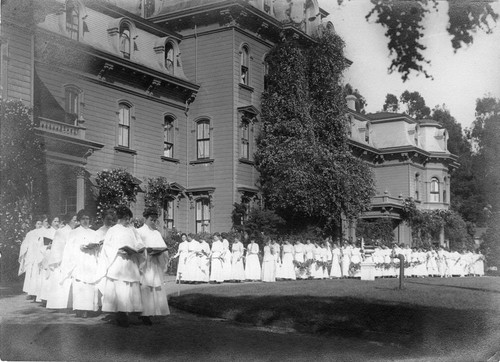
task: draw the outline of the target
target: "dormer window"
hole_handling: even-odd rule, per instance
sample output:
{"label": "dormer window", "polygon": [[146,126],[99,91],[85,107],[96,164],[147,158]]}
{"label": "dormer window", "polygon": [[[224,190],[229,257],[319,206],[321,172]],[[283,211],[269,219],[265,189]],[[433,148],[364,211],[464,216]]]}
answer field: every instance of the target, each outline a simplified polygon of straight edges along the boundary
{"label": "dormer window", "polygon": [[120,51],[123,55],[124,58],[129,59],[130,59],[131,49],[131,33],[129,24],[125,22],[123,22],[120,26]]}
{"label": "dormer window", "polygon": [[152,17],[155,11],[155,0],[143,0],[142,6],[143,8],[143,17],[146,18]]}
{"label": "dormer window", "polygon": [[242,47],[240,54],[240,69],[241,67],[240,76],[240,83],[245,85],[249,85],[249,50],[247,46],[246,45]]}
{"label": "dormer window", "polygon": [[66,30],[70,38],[79,41],[79,12],[77,7],[72,1],[68,1],[66,5]]}
{"label": "dormer window", "polygon": [[165,45],[165,60],[164,64],[165,68],[169,74],[174,74],[174,47],[172,43],[168,41]]}

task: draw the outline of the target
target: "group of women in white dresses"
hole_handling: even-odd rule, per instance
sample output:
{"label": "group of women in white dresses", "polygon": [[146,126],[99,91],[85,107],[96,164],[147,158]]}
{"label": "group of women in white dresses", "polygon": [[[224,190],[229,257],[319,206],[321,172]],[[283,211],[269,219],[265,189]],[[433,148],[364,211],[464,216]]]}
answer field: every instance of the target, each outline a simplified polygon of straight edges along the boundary
{"label": "group of women in white dresses", "polygon": [[37,301],[44,301],[48,309],[65,309],[70,308],[76,311],[77,316],[87,317],[89,313],[101,310],[105,312],[116,312],[118,325],[129,326],[128,313],[136,312],[145,324],[151,325],[151,316],[170,314],[164,282],[168,261],[165,243],[160,233],[156,230],[155,223],[158,215],[155,209],[147,209],[144,213],[145,223],[139,230],[129,223],[133,215],[129,208],[120,206],[116,211],[110,210],[105,213],[103,219],[104,225],[97,230],[90,229],[90,213],[84,210],[79,211],[77,215],[70,215],[66,218],[64,227],[58,228],[58,222],[52,222],[52,227],[48,227],[48,218],[44,217],[34,230],[28,232],[21,246],[19,260],[20,264],[19,275],[25,273],[24,292]]}
{"label": "group of women in white dresses", "polygon": [[259,281],[272,282],[279,280],[346,278],[357,278],[361,276],[361,263],[364,261],[375,265],[375,277],[399,277],[400,255],[404,256],[404,266],[405,276],[414,277],[441,276],[484,276],[484,257],[481,253],[465,252],[450,252],[443,249],[436,250],[432,248],[426,250],[395,245],[391,248],[384,246],[379,246],[365,251],[352,243],[346,243],[341,247],[328,241],[320,242],[312,242],[308,240],[303,244],[299,239],[292,245],[287,239],[281,244],[269,239],[262,248],[252,240],[245,247],[237,237],[231,244],[225,234],[216,233],[210,246],[205,239],[195,240],[194,235],[183,234],[176,257],[178,257],[177,282],[191,283]]}

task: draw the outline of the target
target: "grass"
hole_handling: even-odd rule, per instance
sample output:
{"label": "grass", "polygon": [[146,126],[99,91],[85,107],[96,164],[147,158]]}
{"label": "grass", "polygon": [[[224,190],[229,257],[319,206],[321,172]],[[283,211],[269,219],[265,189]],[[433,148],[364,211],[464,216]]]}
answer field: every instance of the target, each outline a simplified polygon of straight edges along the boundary
{"label": "grass", "polygon": [[491,338],[495,339],[497,346],[500,340],[500,278],[480,278],[426,279],[406,279],[403,290],[398,290],[398,279],[381,279],[373,282],[356,280],[331,280],[209,285],[198,286],[182,292],[181,296],[170,296],[170,304],[179,309],[212,317],[222,318],[237,322],[292,331],[330,336],[361,338],[370,341],[393,343],[403,346],[431,350],[442,353],[467,345],[489,345]]}

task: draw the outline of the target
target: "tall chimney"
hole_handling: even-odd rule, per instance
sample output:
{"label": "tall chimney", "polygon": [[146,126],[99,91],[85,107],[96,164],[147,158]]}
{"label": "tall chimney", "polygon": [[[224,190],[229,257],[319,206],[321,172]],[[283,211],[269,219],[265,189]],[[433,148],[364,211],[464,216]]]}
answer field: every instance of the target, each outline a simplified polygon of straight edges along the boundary
{"label": "tall chimney", "polygon": [[347,95],[346,98],[348,108],[354,111],[356,111],[356,105],[357,97],[353,95]]}

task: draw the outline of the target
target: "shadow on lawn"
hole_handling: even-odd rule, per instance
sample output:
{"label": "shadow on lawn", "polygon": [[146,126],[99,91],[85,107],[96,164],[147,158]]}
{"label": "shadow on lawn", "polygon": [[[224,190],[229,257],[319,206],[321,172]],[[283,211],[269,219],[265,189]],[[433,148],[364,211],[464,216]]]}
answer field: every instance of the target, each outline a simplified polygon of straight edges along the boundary
{"label": "shadow on lawn", "polygon": [[405,283],[416,284],[418,284],[432,287],[436,287],[443,288],[441,287],[453,288],[483,292],[500,294],[500,291],[498,290],[483,288],[479,288],[463,286],[458,285],[440,284],[433,284],[426,282],[421,282],[414,280],[405,280]]}
{"label": "shadow on lawn", "polygon": [[193,293],[178,297],[171,297],[169,301],[171,305],[190,312],[260,326],[287,328],[298,332],[361,339],[395,344],[412,348],[422,348],[441,351],[452,350],[479,341],[493,332],[498,333],[500,329],[500,318],[492,311],[460,311],[442,307],[429,307],[394,304],[384,304],[363,299],[344,297],[280,296],[249,296],[227,297]]}

